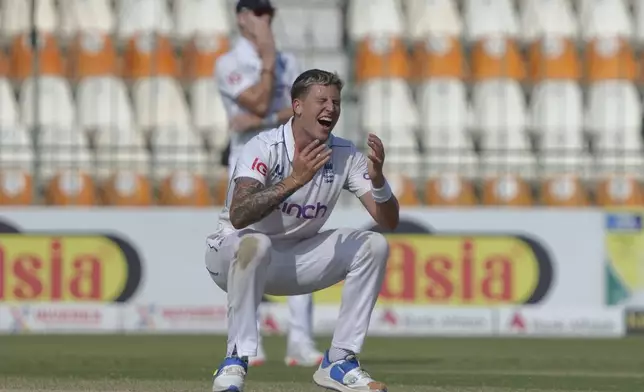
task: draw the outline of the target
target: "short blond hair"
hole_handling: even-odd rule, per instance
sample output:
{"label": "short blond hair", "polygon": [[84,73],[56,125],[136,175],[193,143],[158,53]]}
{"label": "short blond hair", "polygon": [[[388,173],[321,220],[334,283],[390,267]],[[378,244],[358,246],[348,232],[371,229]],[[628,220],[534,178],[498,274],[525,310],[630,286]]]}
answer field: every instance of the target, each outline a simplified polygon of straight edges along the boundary
{"label": "short blond hair", "polygon": [[297,77],[291,89],[291,99],[293,100],[302,98],[307,95],[311,87],[315,85],[330,86],[336,86],[341,93],[344,84],[338,74],[318,69],[312,69],[304,72]]}

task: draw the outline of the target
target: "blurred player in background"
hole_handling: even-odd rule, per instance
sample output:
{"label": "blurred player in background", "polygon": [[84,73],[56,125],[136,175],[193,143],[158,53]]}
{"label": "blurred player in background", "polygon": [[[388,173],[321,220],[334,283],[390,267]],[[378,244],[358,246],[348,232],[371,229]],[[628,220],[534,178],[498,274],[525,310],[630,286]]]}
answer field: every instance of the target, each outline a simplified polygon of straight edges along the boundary
{"label": "blurred player in background", "polygon": [[256,136],[245,145],[237,161],[225,206],[220,215],[219,227],[207,240],[206,265],[211,276],[217,285],[228,293],[228,344],[226,358],[214,374],[213,391],[242,392],[247,369],[247,358],[255,355],[258,349],[257,311],[263,294],[282,295],[305,294],[324,289],[344,280],[342,302],[331,346],[313,377],[317,385],[342,392],[385,392],[387,386],[374,380],[362,368],[356,356],[361,350],[384,277],[389,250],[387,241],[383,235],[369,231],[350,229],[320,231],[331,214],[343,190],[348,190],[358,198],[379,226],[393,230],[399,223],[399,204],[383,174],[385,155],[383,144],[377,136],[370,134],[367,143],[371,150],[367,158],[349,141],[330,134],[340,118],[340,98],[342,83],[335,74],[319,70],[308,70],[298,77],[291,89],[293,116],[286,124]]}
{"label": "blurred player in background", "polygon": [[[273,128],[286,122],[293,114],[290,97],[290,88],[300,71],[293,55],[277,51],[271,27],[275,9],[269,0],[239,0],[236,9],[240,36],[231,51],[219,58],[216,65],[216,77],[230,121],[231,135],[230,140],[229,177],[231,177],[237,159],[244,145],[261,131]],[[291,316],[289,324],[287,351],[285,361],[287,365],[316,366],[322,361],[323,354],[316,349],[312,336],[312,296],[309,294],[287,298]],[[260,340],[258,352],[249,362],[251,366],[260,365],[267,359]]]}

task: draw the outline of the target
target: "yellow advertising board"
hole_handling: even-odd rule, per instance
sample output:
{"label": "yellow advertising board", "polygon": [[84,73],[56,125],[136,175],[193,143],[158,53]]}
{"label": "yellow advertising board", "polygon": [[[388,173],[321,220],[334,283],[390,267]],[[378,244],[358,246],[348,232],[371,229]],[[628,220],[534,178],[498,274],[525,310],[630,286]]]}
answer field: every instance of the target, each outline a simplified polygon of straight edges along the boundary
{"label": "yellow advertising board", "polygon": [[630,307],[644,308],[644,230],[642,225],[644,213],[644,209],[614,209],[607,211],[605,217],[606,272],[606,305],[626,305]]}
{"label": "yellow advertising board", "polygon": [[[516,236],[503,236],[481,235],[471,236],[432,234],[387,234],[390,250],[386,276],[377,303],[384,305],[402,304],[413,305],[452,305],[485,306],[493,304],[513,304],[538,303],[549,291],[552,281],[552,262],[542,246],[534,241]],[[334,304],[340,303],[343,285],[340,283],[330,288],[314,293],[315,303]],[[270,301],[283,302],[286,298],[269,296]]]}
{"label": "yellow advertising board", "polygon": [[54,302],[97,301],[103,302],[122,301],[132,295],[139,283],[141,271],[140,261],[113,239],[98,235],[50,235],[28,234],[0,234],[0,302]]}

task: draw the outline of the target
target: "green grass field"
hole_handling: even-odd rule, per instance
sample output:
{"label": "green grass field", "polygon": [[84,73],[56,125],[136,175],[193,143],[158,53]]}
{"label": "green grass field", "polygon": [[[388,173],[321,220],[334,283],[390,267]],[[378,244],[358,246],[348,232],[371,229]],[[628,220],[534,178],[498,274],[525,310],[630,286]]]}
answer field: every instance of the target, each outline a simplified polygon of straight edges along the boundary
{"label": "green grass field", "polygon": [[[414,392],[605,391],[644,392],[644,339],[598,340],[460,339],[369,338],[361,356],[364,367],[377,378],[387,383],[391,392]],[[0,336],[0,391],[210,391],[210,373],[218,364],[225,347],[225,338],[218,336],[160,336],[140,335],[118,336]],[[270,336],[265,342],[270,359],[267,365],[250,370],[246,392],[297,392],[324,391],[312,384],[313,369],[288,368],[283,365],[284,339]],[[328,338],[319,341],[321,348],[329,344]]]}

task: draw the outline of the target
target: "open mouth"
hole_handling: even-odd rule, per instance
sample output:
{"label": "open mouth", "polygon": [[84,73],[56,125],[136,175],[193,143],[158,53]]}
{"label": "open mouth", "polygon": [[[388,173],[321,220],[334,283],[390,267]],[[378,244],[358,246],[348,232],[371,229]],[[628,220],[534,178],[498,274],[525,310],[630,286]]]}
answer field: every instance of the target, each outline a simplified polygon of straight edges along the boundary
{"label": "open mouth", "polygon": [[332,126],[333,122],[333,120],[329,117],[322,117],[318,119],[318,123],[324,127],[326,128],[330,128]]}

